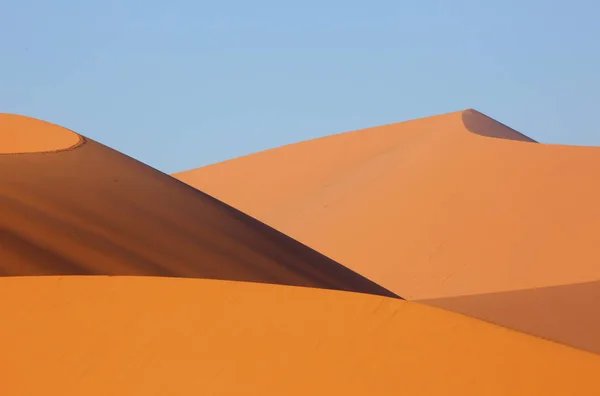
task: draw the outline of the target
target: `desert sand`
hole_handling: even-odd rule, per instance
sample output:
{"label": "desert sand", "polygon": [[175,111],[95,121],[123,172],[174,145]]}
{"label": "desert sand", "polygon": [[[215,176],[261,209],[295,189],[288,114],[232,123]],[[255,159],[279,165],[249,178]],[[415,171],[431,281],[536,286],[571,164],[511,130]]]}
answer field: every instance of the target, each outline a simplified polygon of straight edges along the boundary
{"label": "desert sand", "polygon": [[[418,300],[596,352],[600,350],[600,311],[598,307],[580,307],[588,298],[599,295],[600,263],[600,204],[600,148],[539,144],[522,134],[474,110],[453,113],[341,134],[289,145],[174,175],[179,179],[259,219],[407,299]],[[558,305],[556,292],[567,288]]]}
{"label": "desert sand", "polygon": [[[597,198],[592,176],[598,172],[598,150],[541,145],[477,112],[467,111],[300,143],[176,176],[195,186],[206,184],[206,193],[73,131],[28,117],[0,114],[0,366],[2,395],[286,395],[599,395],[600,391],[598,346],[599,311],[590,303],[599,297],[594,247],[598,210],[590,204]],[[425,302],[403,301],[402,295]]]}
{"label": "desert sand", "polygon": [[248,216],[158,171],[116,151],[61,127],[23,116],[1,115],[0,121],[0,157],[0,275],[149,275],[205,278],[248,281],[328,288],[393,296],[390,292],[339,264]]}
{"label": "desert sand", "polygon": [[20,395],[268,395],[595,395],[600,394],[600,356],[539,339],[439,309],[391,298],[307,288],[211,280],[146,277],[28,277],[0,279],[0,328],[2,384],[3,394]]}

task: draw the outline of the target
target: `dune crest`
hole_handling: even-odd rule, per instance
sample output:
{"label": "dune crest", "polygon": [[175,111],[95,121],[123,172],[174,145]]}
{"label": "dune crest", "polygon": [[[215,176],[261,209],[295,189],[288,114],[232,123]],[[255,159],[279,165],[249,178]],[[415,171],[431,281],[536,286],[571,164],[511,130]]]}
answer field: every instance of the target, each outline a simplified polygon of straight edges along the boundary
{"label": "dune crest", "polygon": [[461,113],[463,123],[466,129],[471,132],[486,137],[499,138],[503,139],[521,141],[525,142],[538,143],[538,142],[519,132],[473,109],[468,109]]}
{"label": "dune crest", "polygon": [[[90,139],[74,150],[61,151],[51,155],[39,153],[0,156],[0,276],[45,275],[149,275],[237,280],[328,288],[395,296],[395,294],[243,213],[156,170]],[[30,137],[70,135],[68,130],[30,118],[0,117],[0,129],[14,135],[26,130]]]}
{"label": "dune crest", "polygon": [[79,135],[67,129],[39,120],[27,117],[17,115],[0,113],[0,155],[5,154],[19,154],[53,152],[68,150],[76,147],[84,143],[84,139]]}
{"label": "dune crest", "polygon": [[[600,170],[600,148],[538,144],[524,135],[474,110],[468,110],[331,136],[273,149],[174,175],[179,179],[265,222],[407,299],[429,300],[585,283],[600,280],[600,234],[597,229],[600,222],[600,185],[597,181]],[[565,323],[563,342],[594,349],[592,344],[582,345],[577,339],[577,321]],[[503,324],[505,316],[490,309],[484,319]],[[535,326],[525,325],[540,336],[557,337]],[[521,312],[514,315],[534,321],[533,311],[531,315]],[[484,309],[461,311],[475,316]],[[544,300],[548,310],[552,312],[552,300]],[[535,309],[529,304],[522,304],[518,309]],[[593,331],[600,334],[600,323],[596,323]]]}
{"label": "dune crest", "polygon": [[394,299],[322,290],[235,282],[182,279],[123,277],[26,277],[0,279],[0,315],[5,323],[0,328],[0,366],[4,372],[3,389],[9,395],[99,395],[116,394],[139,395],[241,395],[453,395],[596,395],[600,393],[600,357],[438,309]]}

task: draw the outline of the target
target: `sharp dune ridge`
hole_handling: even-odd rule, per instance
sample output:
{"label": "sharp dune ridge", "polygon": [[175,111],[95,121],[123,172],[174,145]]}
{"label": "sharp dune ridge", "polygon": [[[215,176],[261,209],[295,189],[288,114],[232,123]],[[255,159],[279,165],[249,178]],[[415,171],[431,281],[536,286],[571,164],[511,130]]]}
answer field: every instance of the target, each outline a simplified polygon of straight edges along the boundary
{"label": "sharp dune ridge", "polygon": [[0,315],[7,321],[0,328],[2,347],[0,365],[5,375],[3,390],[12,395],[99,395],[114,394],[145,395],[250,394],[273,395],[341,394],[348,395],[539,395],[597,395],[600,391],[600,356],[552,343],[439,309],[394,299],[324,290],[196,279],[88,276],[84,277],[29,277],[0,279]]}
{"label": "sharp dune ridge", "polygon": [[0,151],[14,146],[5,138],[21,134],[20,151],[31,146],[33,152],[25,155],[0,155],[0,276],[42,275],[145,275],[212,278],[329,288],[398,297],[382,287],[256,220],[223,203],[131,158],[89,139],[75,147],[62,136],[72,136],[73,132],[45,122],[21,116],[1,115],[0,120]]}
{"label": "sharp dune ridge", "polygon": [[[257,153],[185,172],[175,173],[175,177],[261,220],[409,300],[438,301],[462,295],[483,295],[600,281],[600,232],[600,186],[597,181],[600,170],[600,148],[541,144],[473,109],[319,138]],[[534,334],[590,350],[597,350],[597,343],[589,337],[580,338],[582,321],[573,320],[551,330],[532,324],[536,317],[517,310],[534,307],[525,303],[514,307],[514,313],[504,312],[501,307],[469,304],[456,310],[503,325],[516,326],[508,317],[512,315],[522,322],[518,327]],[[558,315],[549,293],[535,305]],[[574,298],[560,309],[576,311]],[[594,325],[592,331],[600,332],[600,326],[593,320]]]}
{"label": "sharp dune ridge", "polygon": [[[462,122],[466,132],[488,138],[494,138],[518,141],[532,143],[540,143],[535,140],[519,132],[508,126],[497,121],[475,109],[465,109],[465,110],[450,112],[433,116],[429,116],[405,121],[349,131],[336,133],[307,140],[286,144],[282,146],[267,149],[204,166],[207,167],[232,162],[247,157],[252,157],[256,155],[282,149],[288,147],[295,147],[299,145],[310,144],[339,137],[385,128],[392,128],[401,125],[443,117],[449,117],[459,115],[462,117]],[[196,169],[172,173],[173,177],[187,177],[188,172],[192,172]],[[570,147],[585,147],[583,146],[567,146]]]}

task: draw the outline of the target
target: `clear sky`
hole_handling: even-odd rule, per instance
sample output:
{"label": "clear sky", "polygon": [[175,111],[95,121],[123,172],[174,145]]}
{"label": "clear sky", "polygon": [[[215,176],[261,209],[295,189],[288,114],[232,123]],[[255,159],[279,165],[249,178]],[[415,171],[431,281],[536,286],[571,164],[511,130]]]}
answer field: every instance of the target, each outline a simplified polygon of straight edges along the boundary
{"label": "clear sky", "polygon": [[60,124],[170,173],[309,138],[470,108],[475,108],[537,140],[547,143],[600,145],[600,21],[600,3],[596,0],[526,0],[514,1],[454,0],[387,1],[317,0],[290,1],[260,0],[185,1],[79,0],[5,0],[0,3],[0,112],[18,113]]}

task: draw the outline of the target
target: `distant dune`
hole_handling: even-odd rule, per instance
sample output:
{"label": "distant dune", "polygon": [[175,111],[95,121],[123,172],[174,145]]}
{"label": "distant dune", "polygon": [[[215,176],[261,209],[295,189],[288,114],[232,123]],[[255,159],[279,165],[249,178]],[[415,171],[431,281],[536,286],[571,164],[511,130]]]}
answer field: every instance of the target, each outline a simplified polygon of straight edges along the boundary
{"label": "distant dune", "polygon": [[391,395],[524,395],[600,395],[600,356],[576,350],[435,308],[388,298],[314,289],[207,280],[127,277],[23,277],[0,279],[0,340],[3,395],[145,395]]}
{"label": "distant dune", "polygon": [[600,148],[538,144],[524,135],[474,110],[467,110],[443,115],[336,135],[289,145],[174,175],[179,179],[261,220],[407,299],[422,301],[592,351],[600,352],[600,306],[592,303],[591,297],[600,296],[600,234],[598,226],[600,222]]}
{"label": "distant dune", "polygon": [[394,296],[390,292],[339,264],[250,217],[158,171],[107,147],[55,125],[26,117],[2,114],[0,118],[0,237],[0,275],[149,275],[204,278],[249,281],[327,288]]}

